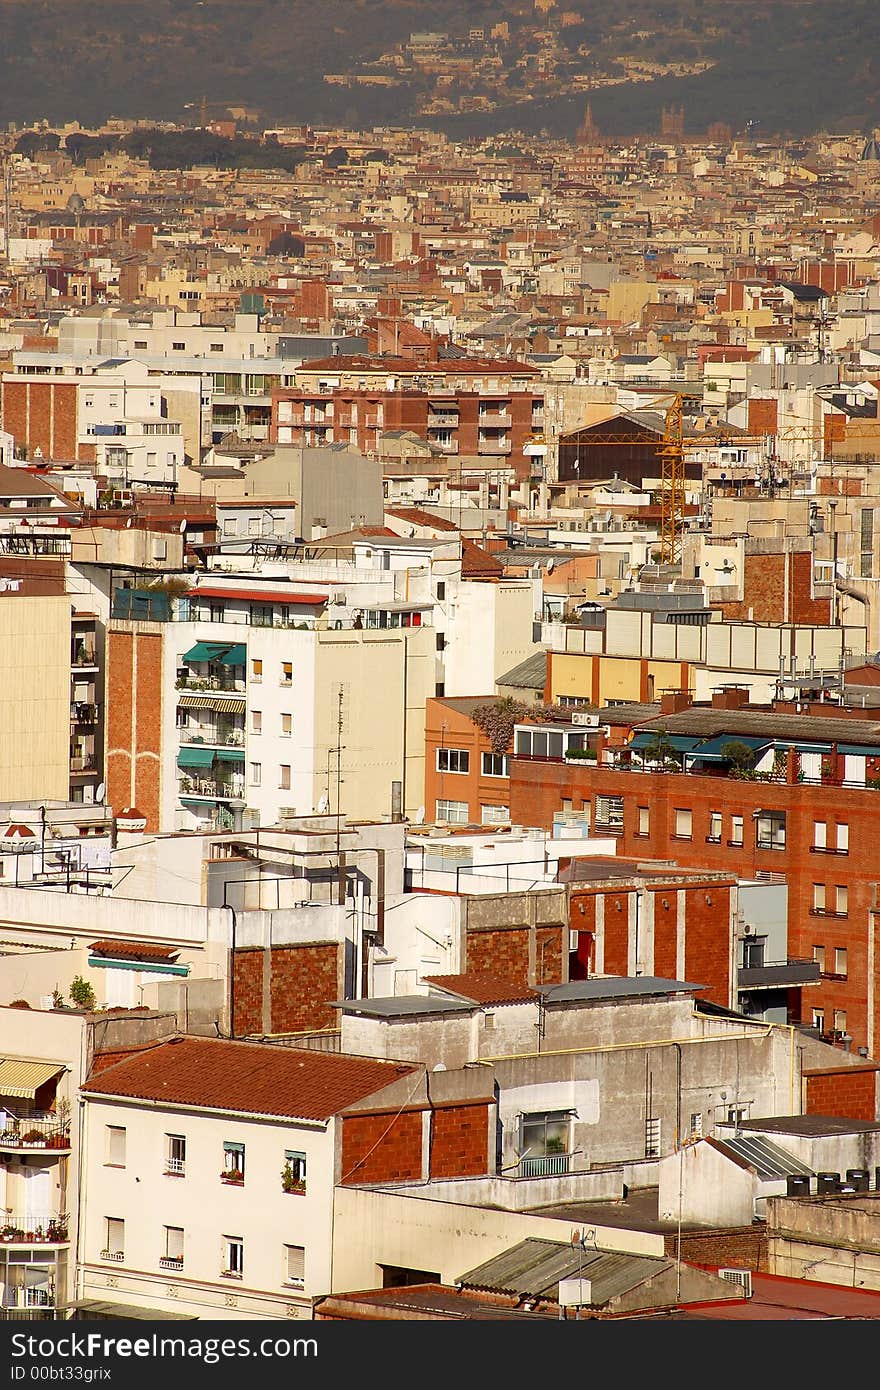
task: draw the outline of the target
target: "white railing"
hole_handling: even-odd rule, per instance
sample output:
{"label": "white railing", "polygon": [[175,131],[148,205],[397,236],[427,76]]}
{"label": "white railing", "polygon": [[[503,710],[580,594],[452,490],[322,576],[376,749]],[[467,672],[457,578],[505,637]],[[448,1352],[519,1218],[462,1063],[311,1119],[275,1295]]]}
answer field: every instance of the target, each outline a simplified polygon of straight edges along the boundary
{"label": "white railing", "polygon": [[538,1177],[562,1175],[567,1174],[570,1169],[570,1155],[566,1153],[523,1158],[520,1162],[520,1177]]}
{"label": "white railing", "polygon": [[124,1262],[124,1251],[118,1251],[102,1250],[100,1253],[100,1258],[105,1261]]}
{"label": "white railing", "polygon": [[177,1158],[169,1158],[166,1163],[166,1167],[165,1171],[170,1174],[181,1175],[185,1175],[185,1160]]}

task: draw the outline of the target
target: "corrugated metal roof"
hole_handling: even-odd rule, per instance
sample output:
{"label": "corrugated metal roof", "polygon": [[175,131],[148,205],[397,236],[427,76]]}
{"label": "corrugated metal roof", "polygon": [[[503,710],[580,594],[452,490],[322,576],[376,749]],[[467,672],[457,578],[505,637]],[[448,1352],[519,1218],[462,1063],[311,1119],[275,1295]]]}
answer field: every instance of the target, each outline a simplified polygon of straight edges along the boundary
{"label": "corrugated metal roof", "polygon": [[455,1282],[460,1286],[484,1289],[524,1296],[557,1298],[560,1279],[576,1277],[591,1281],[592,1306],[601,1306],[660,1272],[670,1262],[663,1259],[608,1252],[594,1252],[558,1242],[529,1238],[458,1278]]}
{"label": "corrugated metal roof", "polygon": [[814,1171],[806,1165],[763,1137],[749,1134],[740,1134],[731,1138],[722,1140],[715,1139],[718,1146],[754,1167],[762,1180],[781,1179],[791,1175],[814,1176]]}
{"label": "corrugated metal roof", "polygon": [[51,1062],[25,1061],[14,1059],[3,1059],[0,1063],[0,1095],[33,1100],[39,1087],[65,1069],[63,1065]]}
{"label": "corrugated metal roof", "polygon": [[590,1001],[656,995],[670,995],[680,993],[690,993],[704,989],[706,986],[685,981],[672,980],[650,976],[626,977],[608,976],[570,982],[564,985],[539,987],[547,1003],[575,1000]]}

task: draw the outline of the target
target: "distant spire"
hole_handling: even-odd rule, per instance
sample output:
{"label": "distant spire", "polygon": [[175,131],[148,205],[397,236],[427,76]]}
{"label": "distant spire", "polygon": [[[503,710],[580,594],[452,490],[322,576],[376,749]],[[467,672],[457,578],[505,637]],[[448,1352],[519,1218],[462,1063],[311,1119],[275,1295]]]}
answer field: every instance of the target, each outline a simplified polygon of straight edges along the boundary
{"label": "distant spire", "polygon": [[577,131],[577,141],[578,145],[594,146],[600,143],[601,137],[598,128],[594,122],[592,113],[591,102],[587,101],[584,118]]}

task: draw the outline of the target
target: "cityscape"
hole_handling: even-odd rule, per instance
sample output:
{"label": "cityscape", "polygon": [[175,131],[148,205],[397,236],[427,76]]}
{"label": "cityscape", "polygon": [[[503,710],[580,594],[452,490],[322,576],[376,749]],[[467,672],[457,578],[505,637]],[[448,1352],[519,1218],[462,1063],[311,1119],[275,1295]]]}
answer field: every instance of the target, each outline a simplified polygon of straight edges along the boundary
{"label": "cityscape", "polygon": [[[334,55],[330,9],[311,72],[295,76],[287,109],[272,82],[204,80],[196,48],[188,98],[134,85],[126,110],[64,75],[39,114],[23,97],[0,129],[0,1239],[0,1323],[325,1322],[721,1322],[880,1319],[880,660],[880,88],[868,58],[842,106],[777,122],[770,96],[728,101],[738,30],[723,6],[629,6],[612,24],[549,0],[500,5],[376,6],[352,5]],[[214,0],[180,7],[179,42],[244,21]],[[65,22],[99,50],[102,0]],[[808,4],[798,13],[806,47],[825,33]]]}

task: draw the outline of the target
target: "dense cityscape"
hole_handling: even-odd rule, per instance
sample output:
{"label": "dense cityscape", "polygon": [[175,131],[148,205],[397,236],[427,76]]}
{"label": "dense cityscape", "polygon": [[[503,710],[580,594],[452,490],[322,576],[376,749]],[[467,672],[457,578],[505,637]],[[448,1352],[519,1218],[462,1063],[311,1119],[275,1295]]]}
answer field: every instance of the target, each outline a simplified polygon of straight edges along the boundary
{"label": "dense cityscape", "polygon": [[[880,757],[880,133],[842,126],[795,138],[719,117],[695,132],[683,101],[665,102],[654,130],[613,135],[597,114],[603,88],[698,76],[719,60],[708,39],[664,47],[657,24],[614,43],[545,0],[525,19],[407,35],[318,78],[325,88],[407,90],[412,122],[283,124],[257,106],[195,96],[182,120],[12,121],[0,132],[0,661],[0,1320],[454,1321],[878,1319],[880,1311],[880,862],[873,844]],[[571,130],[466,135],[435,121],[523,106],[547,88],[578,103]]]}

